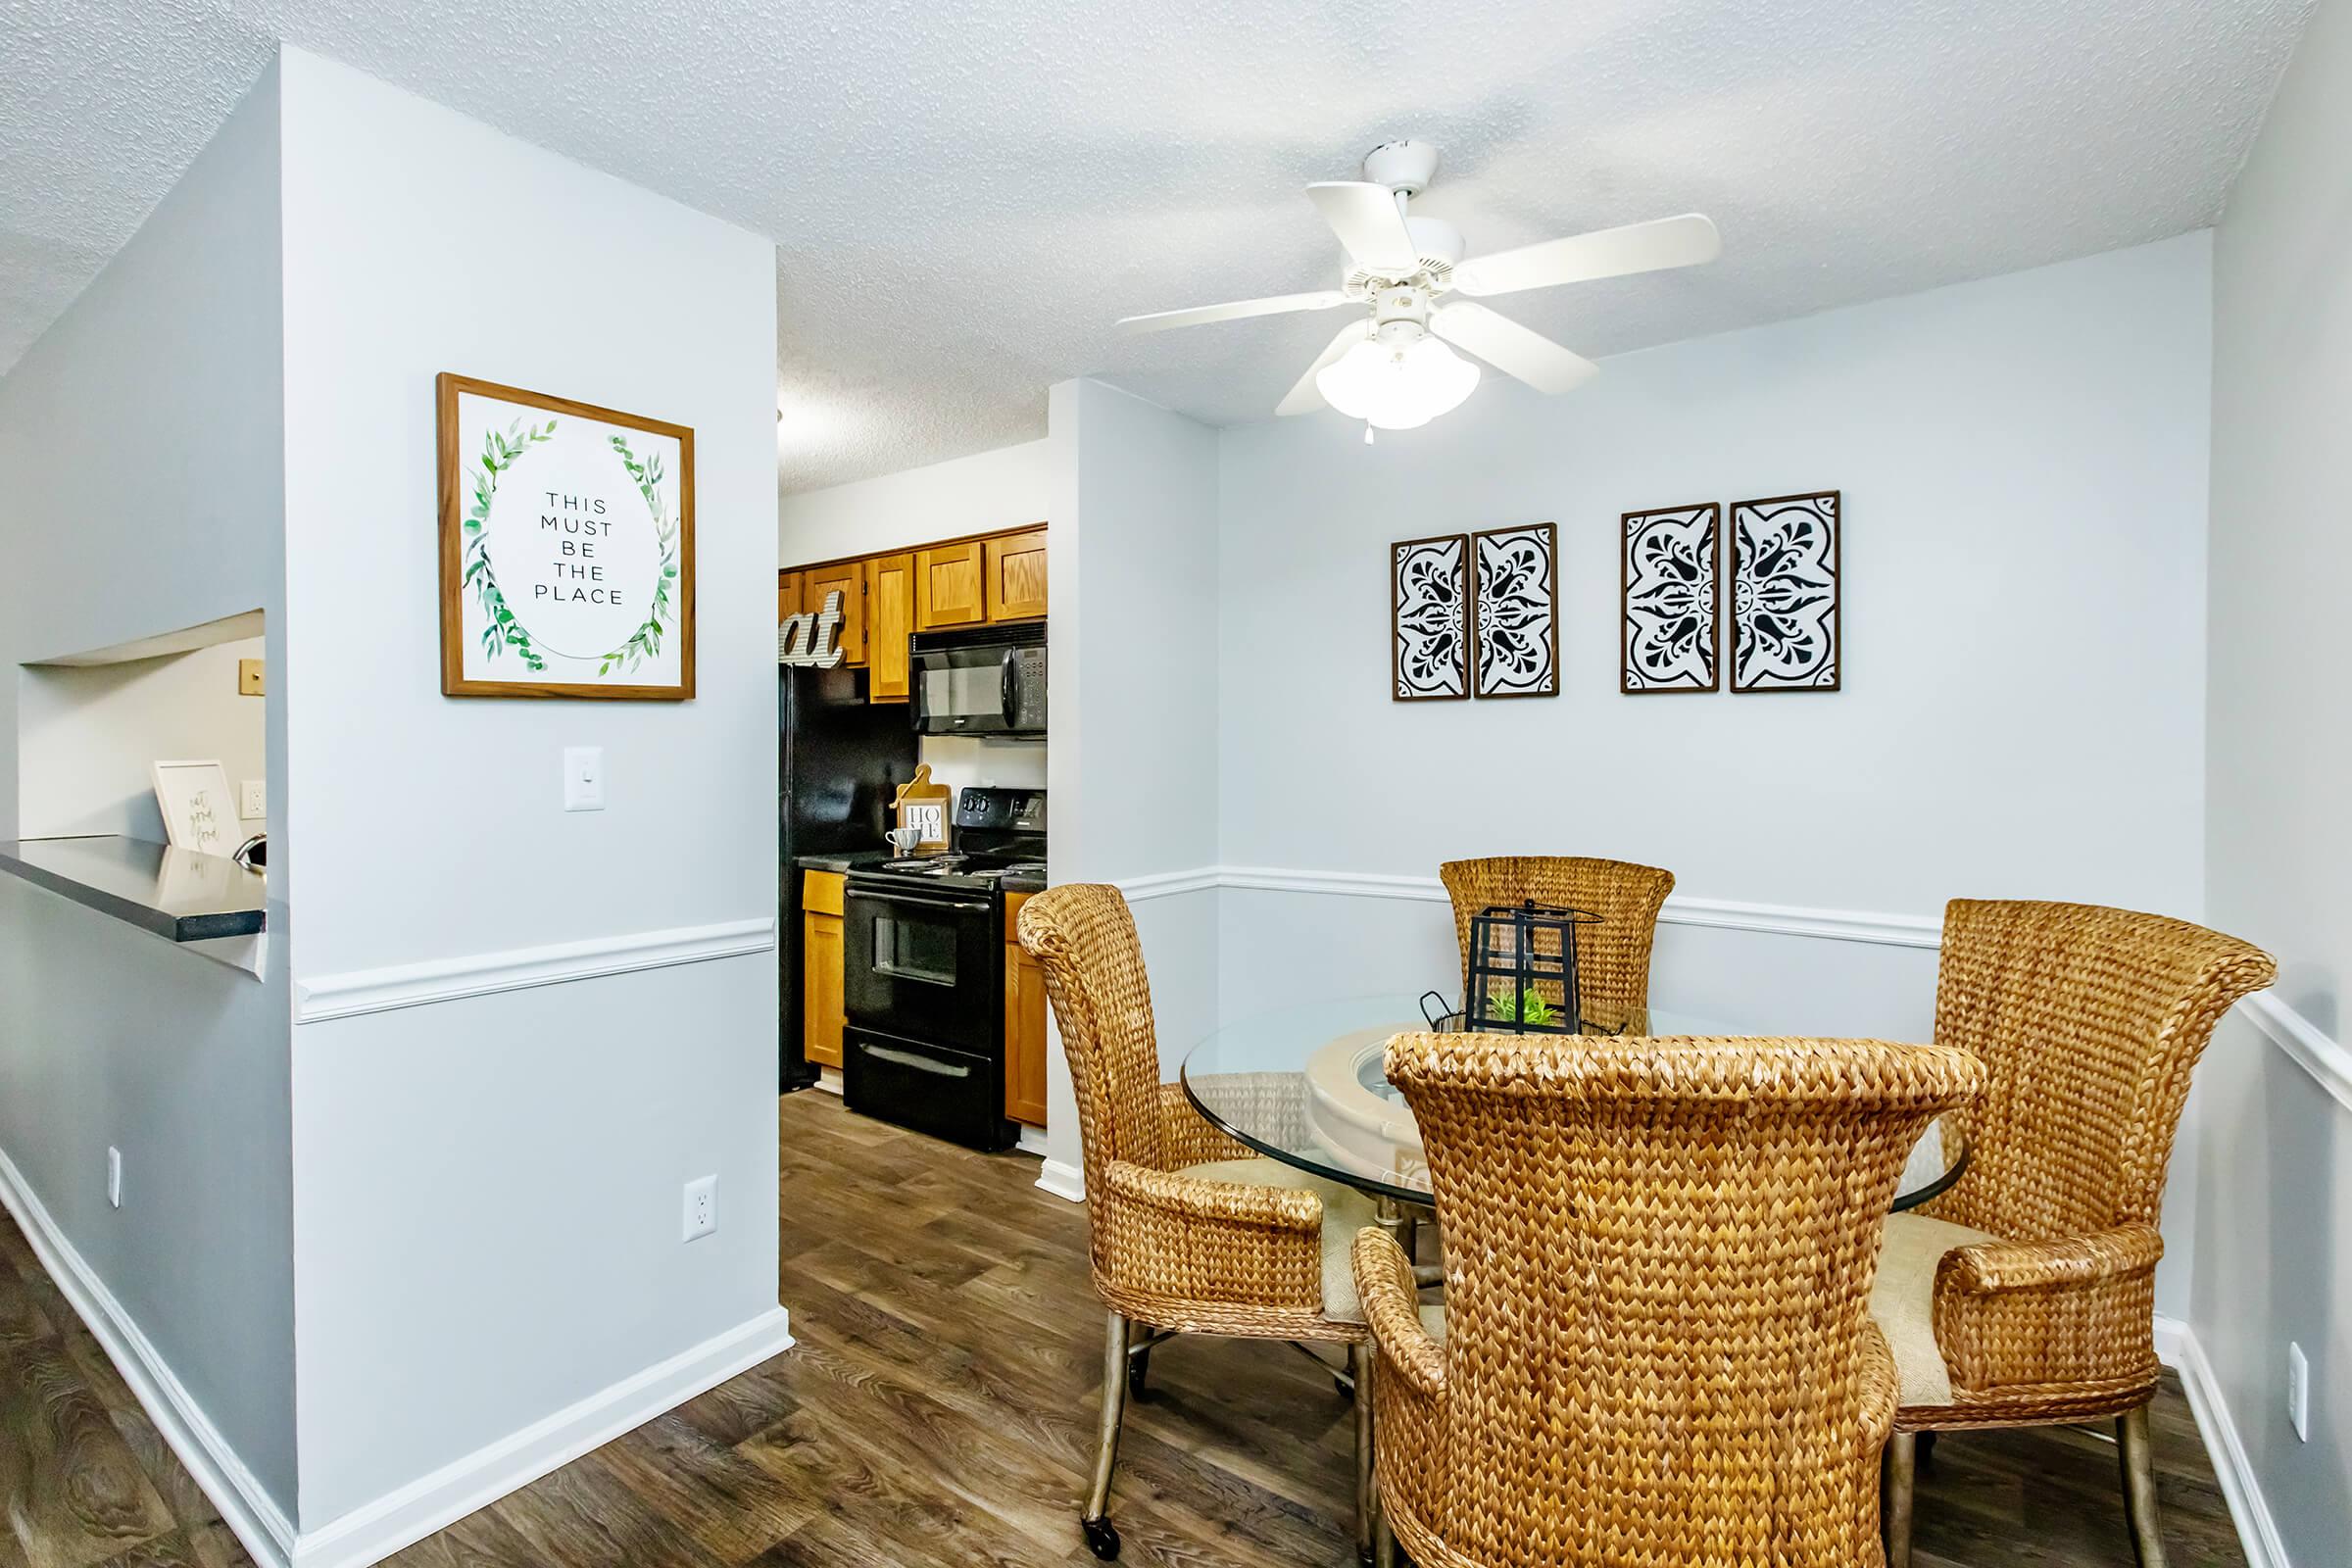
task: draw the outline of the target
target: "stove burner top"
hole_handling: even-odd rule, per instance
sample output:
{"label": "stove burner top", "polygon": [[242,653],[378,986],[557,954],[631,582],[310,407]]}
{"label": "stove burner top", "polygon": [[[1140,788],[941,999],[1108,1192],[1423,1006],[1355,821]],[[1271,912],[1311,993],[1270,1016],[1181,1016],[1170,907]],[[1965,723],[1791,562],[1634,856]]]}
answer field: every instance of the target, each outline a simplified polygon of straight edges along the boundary
{"label": "stove burner top", "polygon": [[1042,860],[958,852],[934,856],[892,859],[880,862],[874,869],[886,875],[991,882],[1013,876],[1043,877],[1047,868]]}

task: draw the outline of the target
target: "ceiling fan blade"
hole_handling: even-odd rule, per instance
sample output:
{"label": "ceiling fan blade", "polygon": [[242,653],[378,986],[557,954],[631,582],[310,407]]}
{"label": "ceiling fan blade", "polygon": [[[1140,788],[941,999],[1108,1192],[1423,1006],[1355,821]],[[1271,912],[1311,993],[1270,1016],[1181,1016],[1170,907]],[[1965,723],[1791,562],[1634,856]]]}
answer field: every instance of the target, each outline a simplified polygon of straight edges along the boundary
{"label": "ceiling fan blade", "polygon": [[1720,234],[1712,220],[1701,215],[1690,214],[1543,242],[1477,258],[1456,269],[1451,281],[1464,294],[1484,296],[1701,264],[1715,260],[1722,250]]}
{"label": "ceiling fan blade", "polygon": [[1355,263],[1366,270],[1406,277],[1419,270],[1418,252],[1393,192],[1387,186],[1360,181],[1311,183],[1307,193]]}
{"label": "ceiling fan blade", "polygon": [[1338,333],[1274,410],[1279,416],[1309,413],[1326,406],[1315,382],[1316,374],[1359,343],[1366,340],[1370,323],[1368,319],[1351,321]]}
{"label": "ceiling fan blade", "polygon": [[1278,314],[1323,310],[1347,303],[1348,296],[1340,290],[1323,290],[1135,316],[1120,319],[1116,325],[1127,333],[1140,333],[1199,324]]}
{"label": "ceiling fan blade", "polygon": [[1457,301],[1432,312],[1429,324],[1435,334],[1544,392],[1556,395],[1570,390],[1598,373],[1599,367],[1507,318],[1468,301]]}

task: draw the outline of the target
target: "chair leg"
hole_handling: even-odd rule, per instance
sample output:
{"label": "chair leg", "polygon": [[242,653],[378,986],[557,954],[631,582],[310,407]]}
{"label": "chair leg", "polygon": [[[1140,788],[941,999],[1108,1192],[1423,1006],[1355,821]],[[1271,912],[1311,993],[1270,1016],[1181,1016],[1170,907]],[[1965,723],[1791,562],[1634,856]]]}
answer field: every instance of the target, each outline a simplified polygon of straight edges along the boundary
{"label": "chair leg", "polygon": [[1105,1516],[1129,1384],[1129,1348],[1133,1325],[1126,1317],[1113,1310],[1107,1314],[1105,1348],[1097,1465],[1089,1499],[1081,1517],[1082,1532],[1090,1549],[1099,1560],[1111,1561],[1119,1555],[1121,1538]]}
{"label": "chair leg", "polygon": [[2129,1410],[2117,1419],[2117,1438],[2126,1514],[2139,1568],[2166,1568],[2152,1460],[2153,1456],[2147,1405]]}
{"label": "chair leg", "polygon": [[1887,1568],[1910,1568],[1913,1499],[1917,1454],[1917,1434],[1897,1432],[1890,1436],[1883,1456],[1882,1493],[1882,1530]]}
{"label": "chair leg", "polygon": [[1374,1552],[1374,1568],[1397,1568],[1398,1544],[1396,1536],[1384,1516],[1377,1525]]}
{"label": "chair leg", "polygon": [[1375,1472],[1373,1381],[1373,1355],[1370,1344],[1360,1343],[1348,1347],[1348,1362],[1353,1385],[1355,1443],[1355,1513],[1356,1550],[1359,1563],[1370,1565],[1375,1561],[1377,1538],[1381,1535]]}

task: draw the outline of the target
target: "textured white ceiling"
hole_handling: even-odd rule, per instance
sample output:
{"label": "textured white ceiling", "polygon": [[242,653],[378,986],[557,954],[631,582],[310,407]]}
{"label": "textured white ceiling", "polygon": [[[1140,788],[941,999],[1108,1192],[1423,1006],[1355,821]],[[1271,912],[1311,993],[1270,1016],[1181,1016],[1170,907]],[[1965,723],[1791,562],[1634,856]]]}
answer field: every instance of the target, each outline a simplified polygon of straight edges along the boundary
{"label": "textured white ceiling", "polygon": [[137,225],[261,70],[278,37],[360,67],[521,136],[774,237],[779,246],[784,487],[806,489],[1041,434],[1049,383],[1089,372],[1215,423],[1263,417],[1337,324],[1330,315],[1261,319],[1125,340],[1109,324],[1126,314],[1330,284],[1339,254],[1299,190],[1311,178],[1351,178],[1364,148],[1401,134],[1438,142],[1445,162],[1422,210],[1455,220],[1473,253],[1685,210],[1708,212],[1724,230],[1726,257],[1709,269],[1512,297],[1501,308],[1589,355],[1606,354],[2163,237],[2214,221],[2301,27],[2311,0],[1461,0],[1444,5],[1212,0],[1190,6],[875,0],[19,0],[0,9],[0,368],[12,363]]}

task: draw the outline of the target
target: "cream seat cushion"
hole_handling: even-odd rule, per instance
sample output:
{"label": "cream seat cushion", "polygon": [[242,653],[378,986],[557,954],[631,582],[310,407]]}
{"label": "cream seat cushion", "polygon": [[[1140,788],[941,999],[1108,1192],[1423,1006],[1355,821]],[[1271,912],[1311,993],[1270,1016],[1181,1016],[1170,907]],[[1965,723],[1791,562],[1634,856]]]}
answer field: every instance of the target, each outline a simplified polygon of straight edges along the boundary
{"label": "cream seat cushion", "polygon": [[1933,1320],[1934,1287],[1938,1263],[1946,1251],[1998,1239],[1990,1233],[1906,1211],[1888,1216],[1869,1306],[1888,1345],[1899,1377],[1901,1406],[1948,1405],[1953,1397],[1948,1370],[1936,1342]]}
{"label": "cream seat cushion", "polygon": [[1352,1273],[1350,1251],[1356,1232],[1376,1223],[1373,1200],[1351,1188],[1316,1177],[1282,1162],[1263,1156],[1202,1163],[1182,1167],[1177,1174],[1212,1182],[1301,1190],[1315,1193],[1322,1200],[1322,1304],[1325,1317],[1337,1322],[1359,1324],[1365,1322]]}

